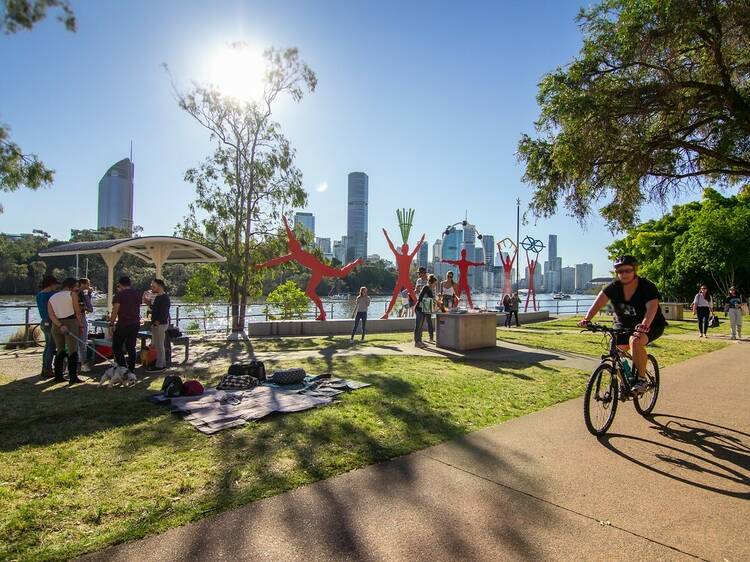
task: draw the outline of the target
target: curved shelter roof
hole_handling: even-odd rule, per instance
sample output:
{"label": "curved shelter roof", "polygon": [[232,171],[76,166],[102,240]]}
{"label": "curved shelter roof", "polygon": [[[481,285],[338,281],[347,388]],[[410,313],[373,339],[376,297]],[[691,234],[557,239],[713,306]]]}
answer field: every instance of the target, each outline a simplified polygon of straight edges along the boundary
{"label": "curved shelter roof", "polygon": [[155,265],[157,278],[161,276],[162,266],[166,263],[201,263],[224,262],[225,258],[211,249],[199,243],[183,238],[164,236],[148,236],[135,238],[69,243],[49,248],[39,253],[39,257],[52,257],[72,255],[84,255],[97,254],[101,255],[108,267],[108,281],[107,294],[108,308],[111,307],[114,267],[124,253],[130,254]]}

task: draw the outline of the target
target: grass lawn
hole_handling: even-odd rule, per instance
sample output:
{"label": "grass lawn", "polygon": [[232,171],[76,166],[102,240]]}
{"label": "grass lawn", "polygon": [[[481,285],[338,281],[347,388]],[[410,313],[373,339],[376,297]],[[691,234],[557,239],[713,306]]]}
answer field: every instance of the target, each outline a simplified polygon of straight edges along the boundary
{"label": "grass lawn", "polygon": [[[31,379],[13,380],[0,376],[0,391],[4,395],[0,442],[0,559],[38,560],[63,559],[167,529],[224,510],[376,462],[399,456],[579,395],[585,386],[586,374],[572,370],[454,361],[442,358],[362,356],[336,359],[332,366],[319,359],[303,365],[311,372],[327,371],[372,383],[372,387],[345,394],[337,404],[301,413],[282,415],[208,437],[143,398],[158,387],[158,380],[147,389],[148,379],[133,389],[101,389],[89,384],[71,388]],[[215,381],[218,374],[207,370],[200,375],[204,382]]]}

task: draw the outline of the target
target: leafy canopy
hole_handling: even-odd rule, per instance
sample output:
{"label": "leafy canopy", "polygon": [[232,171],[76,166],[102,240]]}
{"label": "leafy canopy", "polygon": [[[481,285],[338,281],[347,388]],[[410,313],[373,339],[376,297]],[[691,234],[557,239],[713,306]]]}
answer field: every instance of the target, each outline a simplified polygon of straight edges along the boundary
{"label": "leafy canopy", "polygon": [[706,179],[719,187],[747,181],[750,171],[750,4],[745,0],[605,0],[599,5],[581,11],[578,17],[584,36],[583,47],[574,62],[543,77],[536,97],[542,111],[536,124],[537,138],[523,134],[518,147],[519,160],[526,165],[524,180],[534,187],[531,210],[540,217],[555,214],[559,201],[575,217],[583,222],[595,204],[604,203],[601,213],[611,228],[626,228],[637,224],[638,211],[645,201],[663,203],[684,189],[700,187]]}

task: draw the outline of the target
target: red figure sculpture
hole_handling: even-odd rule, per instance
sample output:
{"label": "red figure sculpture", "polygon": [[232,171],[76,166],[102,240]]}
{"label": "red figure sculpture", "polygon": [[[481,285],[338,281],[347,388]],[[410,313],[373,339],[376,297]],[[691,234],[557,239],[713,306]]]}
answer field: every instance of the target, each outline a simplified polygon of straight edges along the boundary
{"label": "red figure sculpture", "polygon": [[[506,238],[496,243],[503,266],[504,274],[503,294],[509,294],[512,292],[512,285],[511,274],[514,263],[518,255],[518,247],[510,238]],[[504,251],[507,249],[513,248],[512,256],[510,251]]]}
{"label": "red figure sculpture", "polygon": [[401,248],[401,252],[397,251],[388,235],[387,231],[383,227],[383,231],[389,246],[395,257],[398,273],[399,274],[390,303],[387,307],[384,314],[380,319],[387,319],[392,310],[398,296],[403,288],[407,290],[411,299],[415,302],[418,300],[415,292],[414,287],[409,275],[411,264],[415,256],[424,242],[425,238],[424,233],[411,254],[409,254],[409,247],[408,243],[404,243]]}
{"label": "red figure sculpture", "polygon": [[471,262],[466,259],[466,249],[461,249],[461,260],[441,260],[442,263],[448,263],[459,267],[459,282],[455,294],[457,299],[459,299],[463,291],[466,290],[467,301],[469,308],[474,308],[471,299],[471,292],[468,283],[468,268],[471,266],[475,267],[484,266],[485,262]]}
{"label": "red figure sculpture", "polygon": [[535,271],[538,264],[538,255],[536,259],[530,259],[526,251],[529,274],[529,285],[525,305],[524,312],[528,311],[529,300],[532,299],[533,309],[535,311],[537,311],[537,304],[535,296],[536,296],[534,279],[535,277]]}
{"label": "red figure sculpture", "polygon": [[288,224],[286,217],[283,217],[288,239],[288,246],[290,254],[269,260],[261,264],[256,265],[256,268],[271,267],[290,261],[295,261],[311,271],[311,276],[305,291],[306,295],[316,304],[319,314],[315,320],[326,320],[326,314],[321,301],[316,292],[317,287],[323,277],[334,277],[341,278],[345,277],[358,265],[362,262],[361,257],[339,269],[329,266],[321,262],[312,254],[303,250],[299,242]]}

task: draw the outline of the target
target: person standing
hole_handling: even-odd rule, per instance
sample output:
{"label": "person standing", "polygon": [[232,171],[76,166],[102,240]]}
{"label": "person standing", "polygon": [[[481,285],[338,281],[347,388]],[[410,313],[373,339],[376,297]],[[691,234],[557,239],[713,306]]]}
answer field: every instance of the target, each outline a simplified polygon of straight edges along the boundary
{"label": "person standing", "polygon": [[367,288],[363,285],[360,289],[359,294],[356,298],[355,309],[354,307],[355,319],[354,326],[351,334],[350,341],[354,341],[354,336],[357,330],[359,324],[361,321],[362,329],[362,333],[361,340],[364,340],[366,332],[367,312],[371,300],[367,293]]}
{"label": "person standing", "polygon": [[513,315],[515,315],[516,327],[520,327],[519,316],[519,308],[521,300],[517,292],[514,292],[510,298],[510,312],[507,318],[507,327],[510,327]]}
{"label": "person standing", "polygon": [[731,339],[733,340],[742,338],[742,325],[743,321],[742,316],[742,306],[743,300],[734,286],[732,286],[726,298],[725,307],[725,312],[729,315],[731,334]]}
{"label": "person standing", "polygon": [[[115,327],[112,339],[113,353],[119,366],[128,368],[131,373],[135,374],[136,350],[136,344],[140,323],[140,307],[142,298],[140,293],[133,289],[130,278],[125,275],[118,279],[117,292],[113,299],[113,306],[110,318],[110,325]],[[123,347],[126,348],[128,358],[126,363]]]}
{"label": "person standing", "polygon": [[82,329],[82,319],[79,305],[77,280],[73,278],[66,278],[62,284],[62,290],[54,294],[48,301],[48,313],[52,328],[52,334],[55,341],[56,353],[54,361],[54,381],[63,382],[64,362],[67,356],[68,371],[69,375],[68,384],[72,385],[82,382],[77,376],[78,368],[78,342]]}
{"label": "person standing", "polygon": [[40,318],[40,327],[45,337],[45,345],[42,357],[42,366],[41,377],[45,378],[49,378],[53,377],[53,363],[56,352],[56,348],[54,339],[52,335],[52,326],[48,312],[48,303],[51,298],[59,288],[59,282],[54,276],[48,275],[43,278],[41,285],[41,290],[37,293],[36,298],[37,307]]}
{"label": "person standing", "polygon": [[169,325],[169,312],[171,304],[170,298],[166,293],[165,282],[161,279],[154,279],[151,283],[150,290],[153,296],[151,307],[151,322],[152,344],[155,347],[157,356],[155,366],[148,368],[147,371],[161,371],[167,369],[166,360],[166,331]]}
{"label": "person standing", "polygon": [[506,293],[502,300],[502,306],[504,311],[506,315],[504,325],[506,328],[510,328],[511,310],[511,295]]}
{"label": "person standing", "polygon": [[708,289],[706,285],[701,285],[699,291],[695,296],[692,305],[692,311],[694,315],[697,315],[699,334],[699,338],[707,337],[707,332],[709,325],[709,319],[712,308],[712,300],[708,292]]}
{"label": "person standing", "polygon": [[426,321],[428,326],[429,341],[434,343],[434,328],[432,318],[432,314],[436,305],[436,301],[437,279],[434,275],[430,275],[425,286],[421,290],[415,308],[416,313],[414,337],[415,345],[422,346],[423,344],[422,338],[424,321]]}
{"label": "person standing", "polygon": [[440,292],[441,294],[443,307],[447,311],[455,307],[455,284],[453,278],[453,272],[449,271],[446,275],[446,279],[440,284]]}
{"label": "person standing", "polygon": [[81,341],[78,342],[78,355],[80,363],[80,368],[81,372],[90,372],[90,367],[87,362],[87,348],[89,328],[87,318],[87,314],[93,313],[93,307],[91,297],[91,286],[89,278],[81,278],[78,282],[79,289],[78,293],[82,322]]}

